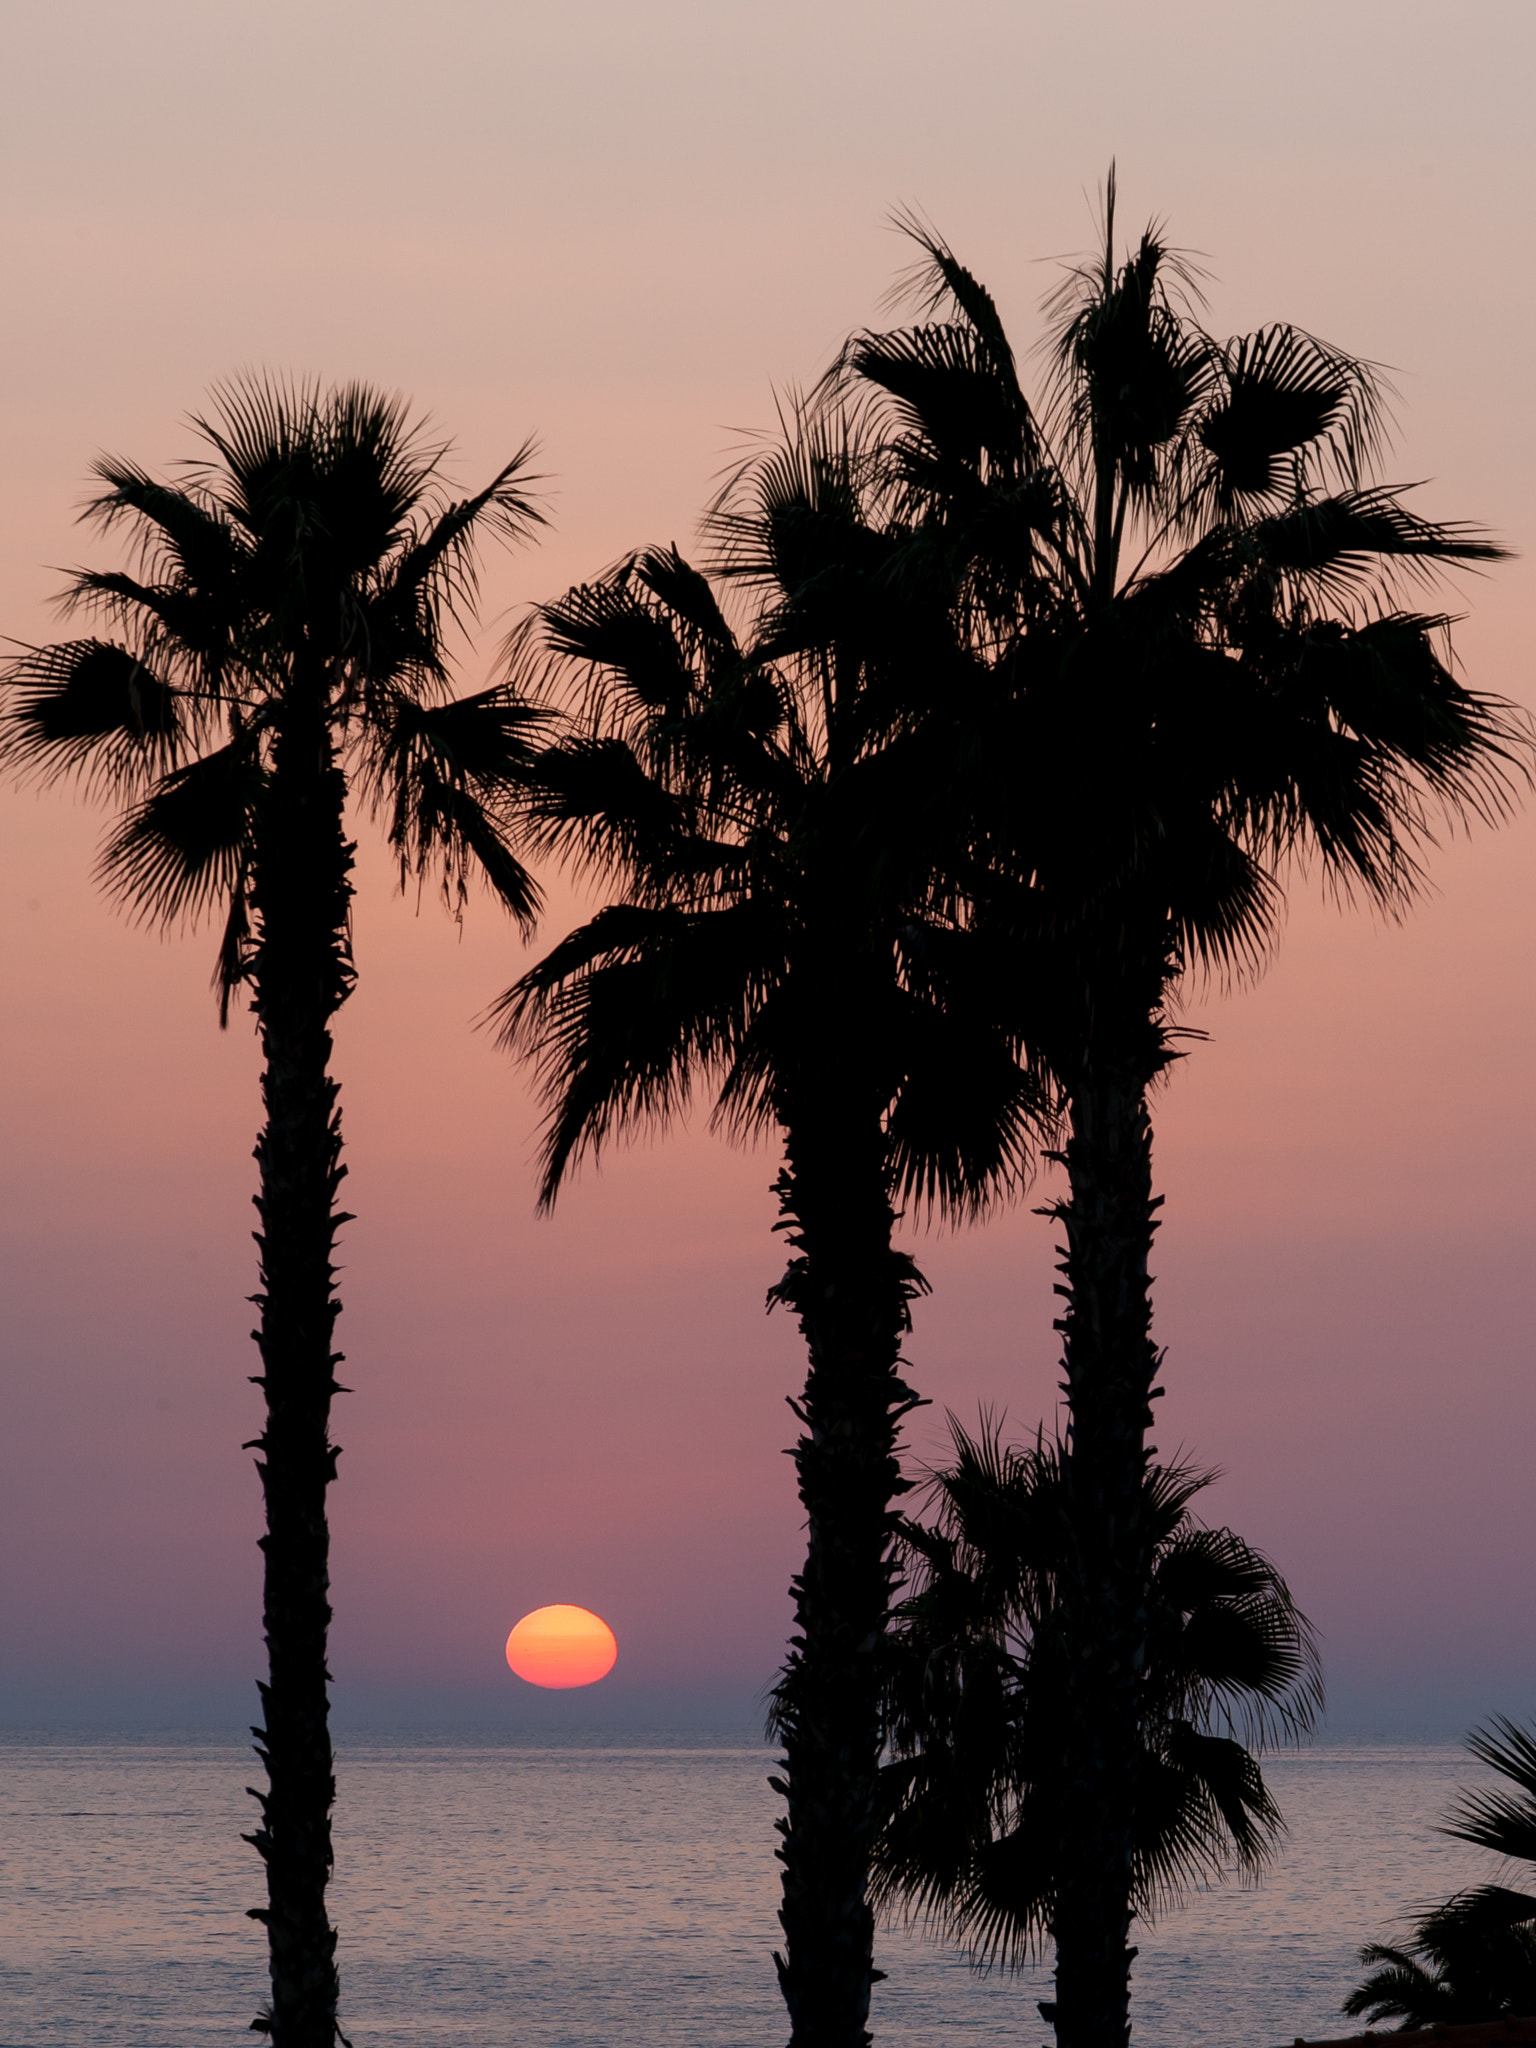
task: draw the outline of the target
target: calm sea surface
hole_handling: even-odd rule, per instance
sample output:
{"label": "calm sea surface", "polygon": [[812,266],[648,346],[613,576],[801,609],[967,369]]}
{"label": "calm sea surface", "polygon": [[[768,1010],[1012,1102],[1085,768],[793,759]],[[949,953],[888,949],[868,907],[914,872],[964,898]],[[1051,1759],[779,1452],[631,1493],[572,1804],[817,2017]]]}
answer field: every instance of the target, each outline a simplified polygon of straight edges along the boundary
{"label": "calm sea surface", "polygon": [[[345,1742],[340,1761],[334,1912],[340,1927],[345,2027],[355,2043],[558,2048],[777,2048],[786,2035],[769,1956],[778,1930],[766,1752],[678,1737],[547,1747],[482,1738]],[[249,1752],[214,1742],[0,1739],[0,2048],[180,2048],[240,2040],[263,1995],[261,1934],[242,1912],[259,1898],[258,1863],[238,1837],[251,1823]],[[1338,2010],[1361,1941],[1393,1933],[1396,1916],[1484,1871],[1484,1860],[1432,1832],[1454,1788],[1477,1768],[1450,1747],[1315,1749],[1268,1765],[1291,1830],[1287,1850],[1261,1889],[1205,1892],[1139,1937],[1134,2030],[1141,2048],[1254,2048],[1342,2031]],[[1034,2004],[1045,1984],[971,1974],[963,1959],[913,1936],[884,1934],[874,2028],[882,2048],[1045,2042]]]}

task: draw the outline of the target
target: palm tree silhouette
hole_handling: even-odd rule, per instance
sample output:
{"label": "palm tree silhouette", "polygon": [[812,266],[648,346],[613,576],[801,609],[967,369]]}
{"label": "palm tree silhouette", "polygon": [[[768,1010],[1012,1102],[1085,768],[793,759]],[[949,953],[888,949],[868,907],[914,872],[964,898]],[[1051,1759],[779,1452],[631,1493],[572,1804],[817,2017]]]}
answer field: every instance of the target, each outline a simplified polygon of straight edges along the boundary
{"label": "palm tree silhouette", "polygon": [[1468,528],[1424,520],[1372,475],[1383,444],[1384,386],[1374,368],[1286,324],[1220,342],[1198,323],[1196,280],[1155,227],[1119,260],[1111,173],[1100,254],[1072,270],[1049,303],[1051,359],[1043,405],[1030,404],[993,298],[936,233],[912,218],[920,323],[853,337],[828,381],[840,403],[862,402],[888,449],[888,489],[910,530],[909,573],[932,584],[936,559],[959,593],[954,616],[992,691],[977,690],[935,775],[969,806],[957,879],[976,929],[994,937],[998,998],[1033,1061],[1056,1076],[1068,1102],[1061,1321],[1069,1423],[1063,1487],[1071,1538],[1060,1578],[1069,1701],[1059,1768],[1073,1822],[1057,1856],[1058,2036],[1064,2048],[1126,2048],[1136,1828],[1136,1737],[1153,1551],[1144,1481],[1160,1354],[1152,1339],[1149,1255],[1156,1222],[1148,1093],[1176,1055],[1175,991],[1193,969],[1237,976],[1259,965],[1276,937],[1286,870],[1311,862],[1336,890],[1398,913],[1415,894],[1436,821],[1501,815],[1529,757],[1520,714],[1459,684],[1449,666],[1446,616],[1404,607],[1404,592],[1447,564],[1492,562],[1501,551]]}
{"label": "palm tree silhouette", "polygon": [[[1462,1891],[1440,1906],[1415,1916],[1407,1945],[1367,1944],[1359,1960],[1375,1969],[1344,2001],[1342,2012],[1374,2023],[1396,2017],[1404,2029],[1536,2015],[1536,1894],[1489,1883]],[[1465,1794],[1440,1832],[1536,1869],[1536,1734],[1501,1716],[1466,1739],[1467,1750],[1514,1785],[1514,1793],[1495,1790]]]}
{"label": "palm tree silhouette", "polygon": [[929,776],[925,743],[892,681],[918,649],[951,658],[944,608],[900,603],[887,572],[903,539],[874,520],[857,437],[802,421],[783,447],[750,464],[713,525],[728,577],[752,593],[750,632],[733,630],[715,586],[671,549],[642,553],[541,611],[542,645],[583,708],[579,730],[540,761],[532,807],[549,844],[589,863],[616,898],[548,954],[501,1002],[507,1038],[538,1058],[549,1104],[542,1199],[551,1203],[572,1161],[627,1125],[670,1118],[707,1087],[717,1123],[740,1136],[776,1131],[784,1142],[778,1217],[794,1256],[771,1297],[795,1312],[810,1355],[794,1458],[809,1531],[806,1563],[793,1585],[797,1625],[775,1716],[785,1746],[781,1984],[796,2043],[855,2048],[867,2041],[873,1934],[867,1867],[880,1739],[879,1644],[889,1607],[899,1425],[916,1398],[902,1376],[901,1343],[923,1278],[892,1237],[901,1200],[963,1214],[1025,1177],[1033,1129],[1051,1107],[970,994],[968,938],[934,897],[922,826]]}
{"label": "palm tree silhouette", "polygon": [[[1068,1662],[1061,1594],[1067,1540],[1065,1463],[1059,1443],[1008,1446],[988,1419],[974,1438],[950,1417],[954,1462],[931,1479],[929,1519],[903,1522],[900,1555],[913,1591],[897,1610],[887,1649],[885,1708],[890,1760],[881,1771],[881,1825],[874,1856],[877,1903],[917,1918],[971,1949],[975,1960],[1015,1967],[1045,1948],[1056,1920],[1060,1842],[1071,1826],[1069,1796],[1058,1775]],[[1273,1565],[1229,1530],[1198,1525],[1190,1505],[1215,1475],[1178,1465],[1148,1469],[1145,1512],[1153,1543],[1146,1658],[1140,1674],[1132,1901],[1135,1915],[1146,1918],[1194,1882],[1262,1868],[1282,1826],[1251,1747],[1304,1734],[1322,1705],[1320,1670],[1313,1632]]]}
{"label": "palm tree silhouette", "polygon": [[349,793],[382,818],[403,877],[437,874],[451,908],[461,907],[476,868],[526,930],[537,906],[533,883],[506,847],[510,786],[530,752],[532,711],[500,688],[450,701],[444,635],[473,605],[477,534],[524,535],[538,516],[525,492],[526,447],[477,496],[452,501],[444,485],[443,449],[426,440],[401,401],[366,390],[247,381],[218,390],[212,414],[195,422],[209,455],[170,484],[125,461],[102,460],[89,520],[132,536],[136,573],[80,572],[69,585],[68,604],[103,615],[115,634],[29,649],[9,665],[0,731],[0,761],[43,779],[77,775],[126,803],[99,862],[107,890],[139,918],[175,926],[218,908],[225,917],[215,976],[222,1016],[247,984],[262,1040],[265,1122],[257,1142],[263,1431],[255,1441],[265,1502],[264,1623],[270,1665],[257,1744],[269,1780],[253,1842],[265,1862],[272,1999],[256,2024],[284,2048],[328,2048],[339,2031],[335,1939],[326,1906],[334,1777],[328,1722],[328,1491],[339,1453],[328,1428],[334,1381],[336,1195],[344,1170],[329,1023],[351,990]]}

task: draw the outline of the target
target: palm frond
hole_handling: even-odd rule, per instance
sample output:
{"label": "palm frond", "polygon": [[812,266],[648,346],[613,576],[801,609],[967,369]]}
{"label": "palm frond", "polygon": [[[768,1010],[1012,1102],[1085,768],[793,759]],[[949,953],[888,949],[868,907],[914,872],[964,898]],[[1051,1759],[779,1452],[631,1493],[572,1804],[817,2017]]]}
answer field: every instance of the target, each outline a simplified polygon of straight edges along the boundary
{"label": "palm frond", "polygon": [[994,366],[970,327],[931,326],[885,333],[863,333],[850,345],[849,366],[853,376],[886,392],[894,403],[894,416],[904,437],[896,446],[910,476],[922,466],[939,465],[942,474],[971,472],[988,478],[1019,477],[1039,464],[1041,452],[1032,414],[1021,393],[997,377]]}
{"label": "palm frond", "polygon": [[745,1035],[756,989],[768,970],[761,957],[762,923],[751,904],[702,913],[612,905],[555,948],[491,1007],[500,1042],[531,1053],[549,1109],[542,1144],[541,1208],[550,1208],[570,1167],[585,1155],[596,1157],[612,1136],[681,1114],[701,1080],[723,1079]]}
{"label": "palm frond", "polygon": [[249,701],[241,666],[241,637],[246,624],[238,582],[233,578],[208,586],[184,576],[152,585],[120,572],[80,572],[67,593],[67,607],[102,613],[135,642],[146,668],[163,667],[168,685],[180,691],[188,724],[204,723],[229,701]]}
{"label": "palm frond", "polygon": [[[1536,2012],[1536,1895],[1500,1884],[1484,1884],[1463,1890],[1441,1904],[1414,1916],[1411,1939],[1405,1949],[1373,1944],[1361,1951],[1361,1962],[1379,1967],[1349,1995],[1343,2010],[1352,2015],[1400,2019],[1403,2026],[1480,2021]],[[1466,1738],[1468,1751],[1512,1784],[1512,1791],[1478,1789],[1462,1795],[1440,1832],[1501,1856],[1536,1866],[1536,1732],[1501,1715]]]}
{"label": "palm frond", "polygon": [[1256,976],[1268,958],[1283,917],[1284,899],[1281,887],[1251,851],[1202,818],[1191,819],[1188,834],[1169,843],[1157,877],[1178,930],[1181,957],[1236,980]]}
{"label": "palm frond", "polygon": [[969,930],[917,925],[908,926],[902,957],[906,987],[893,1003],[889,1021],[892,1067],[904,1077],[887,1121],[893,1181],[903,1204],[944,1217],[973,1218],[1022,1190],[1032,1178],[1040,1147],[1052,1143],[1062,1114],[1060,1100],[1040,1062],[1024,1055],[1014,1035],[1014,1021],[996,1003],[985,942]]}
{"label": "palm frond", "polygon": [[192,415],[191,425],[214,456],[188,461],[181,466],[195,489],[217,503],[244,533],[254,539],[266,532],[274,489],[285,492],[291,485],[293,464],[309,457],[320,429],[322,393],[318,380],[257,372],[240,374],[215,384],[210,393],[212,410]]}
{"label": "palm frond", "polygon": [[105,845],[97,872],[109,894],[143,921],[166,925],[194,924],[217,905],[230,900],[250,866],[253,823],[266,780],[250,735],[241,733],[229,744],[163,776],[148,796],[123,815]]}
{"label": "palm frond", "polygon": [[1489,1726],[1472,1732],[1465,1745],[1473,1756],[1510,1782],[1514,1791],[1481,1791],[1465,1794],[1442,1832],[1507,1857],[1536,1864],[1536,1731],[1523,1728],[1506,1716],[1495,1716]]}
{"label": "palm frond", "polygon": [[[1513,1929],[1536,1929],[1536,1896],[1506,1886],[1482,1885],[1464,1890],[1422,1917],[1417,1924],[1437,1937],[1468,1935],[1498,1935]],[[1491,1847],[1490,1843],[1482,1841],[1477,1845]],[[1520,1860],[1530,1860],[1522,1851]]]}
{"label": "palm frond", "polygon": [[1182,1619],[1159,1643],[1160,1685],[1177,1711],[1207,1728],[1217,1727],[1256,1749],[1300,1739],[1322,1708],[1321,1664],[1315,1630],[1297,1608],[1281,1575],[1270,1561],[1229,1530],[1182,1528],[1168,1539],[1155,1568],[1158,1613]]}
{"label": "palm frond", "polygon": [[1493,563],[1506,558],[1507,551],[1471,524],[1423,519],[1403,503],[1401,492],[1382,486],[1369,486],[1311,499],[1253,523],[1249,531],[1255,556],[1270,572],[1292,576],[1322,597],[1347,601],[1376,577],[1384,564],[1424,578],[1447,565]]}
{"label": "palm frond", "polygon": [[1151,1922],[1184,1900],[1193,1887],[1221,1882],[1233,1864],[1251,1874],[1262,1867],[1279,1824],[1255,1760],[1228,1738],[1204,1736],[1173,1723],[1144,1760],[1138,1777],[1135,1837],[1133,1847],[1133,1905],[1137,1916]]}
{"label": "palm frond", "polygon": [[644,901],[669,893],[672,881],[704,876],[740,855],[701,838],[695,829],[695,807],[651,777],[631,746],[621,739],[577,736],[543,749],[531,768],[527,796],[527,828],[534,846],[578,860],[598,875],[632,877],[635,893]]}
{"label": "palm frond", "polygon": [[730,659],[738,651],[735,637],[707,577],[686,561],[675,547],[645,549],[633,558],[632,576],[655,599],[666,613],[689,629],[699,647]]}
{"label": "palm frond", "polygon": [[588,698],[588,716],[598,716],[612,693],[621,712],[645,718],[658,715],[676,720],[685,713],[695,688],[693,670],[673,624],[664,611],[648,606],[631,586],[628,563],[615,576],[598,583],[573,587],[563,598],[540,609],[544,635],[551,650],[568,661],[585,665],[591,673],[591,690],[602,693]]}
{"label": "palm frond", "polygon": [[84,639],[47,647],[27,647],[0,669],[0,766],[42,783],[79,777],[88,790],[130,791],[175,766],[188,742],[187,717],[175,690],[126,647],[96,639]]}
{"label": "palm frond", "polygon": [[1340,2009],[1346,2016],[1364,2018],[1372,2025],[1386,2019],[1399,2019],[1402,2031],[1452,2022],[1454,2006],[1448,1985],[1440,1974],[1433,1973],[1405,1949],[1374,1943],[1363,1946],[1358,1957],[1362,1965],[1376,1965],[1371,1974],[1346,1997]]}
{"label": "palm frond", "polygon": [[1013,350],[994,299],[985,286],[957,257],[941,235],[914,210],[906,207],[892,215],[895,227],[923,252],[919,260],[891,287],[890,303],[915,302],[923,316],[930,321],[948,304],[954,308],[985,350],[991,367],[1018,391]]}
{"label": "palm frond", "polygon": [[[953,1458],[930,1478],[922,1519],[901,1522],[898,1553],[910,1590],[897,1611],[885,1666],[884,1703],[890,1753],[876,1854],[882,1908],[922,1920],[971,1949],[974,1959],[1014,1964],[1036,1953],[1052,1922],[1059,1844],[1075,1823],[1054,1770],[1067,1703],[1058,1585],[1066,1547],[1063,1448],[1040,1433],[1032,1444],[1006,1444],[993,1416],[972,1434],[950,1417]],[[1315,1636],[1272,1565],[1228,1530],[1202,1529],[1189,1506],[1213,1475],[1187,1464],[1151,1467],[1144,1497],[1154,1544],[1134,1846],[1135,1912],[1149,1918],[1194,1883],[1219,1879],[1234,1864],[1255,1875],[1272,1855],[1283,1825],[1250,1742],[1300,1739],[1322,1706]]]}
{"label": "palm frond", "polygon": [[1069,266],[1063,281],[1047,301],[1056,374],[1051,407],[1052,433],[1071,454],[1085,490],[1104,494],[1094,525],[1114,510],[1114,495],[1145,507],[1154,502],[1188,422],[1200,406],[1216,373],[1210,342],[1189,311],[1199,292],[1195,267],[1168,243],[1159,223],[1153,222],[1118,269],[1115,257],[1115,178],[1112,166],[1106,189],[1102,250],[1095,258]]}
{"label": "palm frond", "polygon": [[367,780],[374,806],[389,808],[389,842],[398,859],[402,889],[413,876],[419,881],[436,870],[447,905],[457,916],[465,906],[472,863],[529,937],[541,903],[537,886],[513,849],[540,745],[552,721],[547,708],[520,699],[502,685],[451,702],[426,704],[400,691],[390,697]]}
{"label": "palm frond", "polygon": [[408,540],[412,515],[440,491],[445,446],[428,435],[404,398],[355,382],[328,389],[315,380],[262,372],[241,374],[213,386],[211,411],[194,415],[192,424],[215,458],[183,465],[195,488],[212,500],[278,570],[308,553],[313,568],[322,560],[343,578],[356,577],[398,551]]}
{"label": "palm frond", "polygon": [[1352,2015],[1398,2019],[1402,2029],[1492,2021],[1536,2011],[1536,1933],[1527,1914],[1481,1910],[1477,1894],[1464,1894],[1413,1919],[1411,1940],[1403,1947],[1372,1943],[1360,1951],[1361,1963],[1379,1966],[1346,1999],[1343,2010]]}
{"label": "palm frond", "polygon": [[466,622],[474,617],[478,596],[476,543],[484,526],[508,543],[521,542],[548,518],[528,486],[541,480],[527,469],[537,450],[531,439],[525,442],[486,487],[472,496],[449,504],[422,530],[410,534],[373,602],[382,611],[418,604],[425,606],[438,630],[443,619]]}
{"label": "palm frond", "polygon": [[1206,460],[1193,466],[1181,519],[1197,527],[1203,512],[1224,520],[1256,518],[1278,498],[1311,496],[1318,486],[1337,485],[1349,491],[1364,488],[1385,447],[1387,388],[1377,366],[1349,355],[1296,327],[1278,324],[1212,347],[1215,376],[1207,401],[1192,429],[1192,441]]}
{"label": "palm frond", "polygon": [[846,409],[815,408],[796,392],[779,402],[780,434],[729,473],[706,517],[704,530],[716,542],[713,566],[718,574],[781,598],[804,586],[807,571],[794,560],[794,539],[808,521],[831,520],[844,531],[856,530],[869,548],[879,547],[879,535],[867,518],[868,500],[878,483],[877,450],[865,441],[857,415]]}
{"label": "palm frond", "polygon": [[1262,656],[1263,689],[1247,773],[1257,843],[1277,859],[1317,857],[1338,887],[1357,885],[1389,906],[1403,900],[1418,881],[1417,852],[1433,838],[1438,822],[1495,821],[1510,814],[1520,788],[1532,779],[1533,738],[1530,720],[1520,708],[1465,688],[1442,660],[1435,644],[1447,623],[1439,617],[1387,612],[1356,627],[1326,621],[1278,636]]}
{"label": "palm frond", "polygon": [[[107,532],[128,526],[136,558],[147,582],[204,592],[232,594],[249,559],[248,542],[211,490],[196,482],[190,488],[164,483],[136,464],[116,457],[101,457],[93,466],[93,476],[105,488],[86,503],[83,518]],[[76,585],[83,598],[93,594],[89,578]]]}

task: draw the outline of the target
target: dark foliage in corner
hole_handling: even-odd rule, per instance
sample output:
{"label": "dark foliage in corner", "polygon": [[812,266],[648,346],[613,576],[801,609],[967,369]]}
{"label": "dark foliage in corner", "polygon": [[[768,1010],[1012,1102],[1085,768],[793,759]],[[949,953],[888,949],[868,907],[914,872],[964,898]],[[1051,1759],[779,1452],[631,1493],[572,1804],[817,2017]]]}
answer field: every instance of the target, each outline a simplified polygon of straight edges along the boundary
{"label": "dark foliage in corner", "polygon": [[[1410,1939],[1403,1945],[1367,1944],[1359,1956],[1371,1972],[1343,2003],[1343,2013],[1375,2023],[1395,2018],[1401,2030],[1536,2015],[1536,1894],[1488,1883],[1465,1890],[1439,1906],[1413,1917]],[[1488,1728],[1474,1731],[1465,1744],[1473,1756],[1503,1777],[1513,1790],[1491,1789],[1465,1794],[1440,1831],[1536,1870],[1536,1732],[1498,1716]]]}

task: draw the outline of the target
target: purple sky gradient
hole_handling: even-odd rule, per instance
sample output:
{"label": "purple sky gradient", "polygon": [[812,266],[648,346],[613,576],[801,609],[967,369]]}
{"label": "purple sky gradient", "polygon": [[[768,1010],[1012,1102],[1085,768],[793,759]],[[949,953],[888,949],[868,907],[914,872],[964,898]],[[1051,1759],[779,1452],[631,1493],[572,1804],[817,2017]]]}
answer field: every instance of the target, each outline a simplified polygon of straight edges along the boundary
{"label": "purple sky gradient", "polygon": [[[556,524],[540,547],[489,564],[486,624],[462,671],[479,680],[517,609],[645,540],[687,540],[720,466],[784,385],[813,379],[846,329],[874,318],[903,252],[883,223],[898,202],[923,205],[1031,340],[1050,258],[1089,241],[1096,185],[1117,153],[1127,228],[1155,212],[1210,264],[1213,326],[1289,317],[1391,366],[1403,397],[1393,479],[1430,478],[1423,509],[1484,520],[1528,557],[1536,497],[1530,80],[1536,20],[1524,4],[1295,4],[1281,17],[1221,4],[540,6],[59,1],[11,13],[4,83],[8,375],[0,392],[0,631],[44,638],[60,569],[99,549],[70,523],[98,448],[162,464],[190,451],[183,420],[215,379],[252,364],[407,389],[457,439],[468,483],[537,431]],[[762,1309],[783,1257],[770,1233],[772,1155],[731,1153],[704,1128],[613,1156],[535,1220],[526,1086],[472,1022],[525,956],[483,901],[463,928],[393,896],[388,864],[365,842],[356,933],[362,982],[336,1033],[348,1153],[341,1483],[336,1491],[336,1671],[343,1716],[741,1718],[777,1664],[800,1541],[784,1402],[803,1370],[792,1324]],[[1439,855],[1435,894],[1403,929],[1336,912],[1298,883],[1283,951],[1256,988],[1191,994],[1189,1022],[1207,1029],[1159,1104],[1158,1334],[1170,1350],[1159,1437],[1225,1469],[1209,1508],[1273,1554],[1323,1631],[1338,1728],[1456,1730],[1481,1713],[1536,1708],[1534,1001],[1532,816]],[[67,799],[0,795],[0,1720],[247,1718],[259,1657],[250,1290],[256,1046],[244,1016],[221,1038],[208,992],[211,936],[158,940],[113,917],[88,879],[101,820]],[[1054,1413],[1050,1226],[1026,1206],[976,1232],[915,1240],[936,1292],[917,1312],[915,1462],[941,1448],[944,1409],[1004,1408],[1021,1432]],[[620,1665],[592,1695],[533,1695],[505,1672],[501,1645],[521,1612],[556,1599],[594,1607],[618,1632]],[[1529,702],[1536,590],[1527,558],[1450,593],[1467,677]],[[576,906],[556,881],[548,936]]]}

